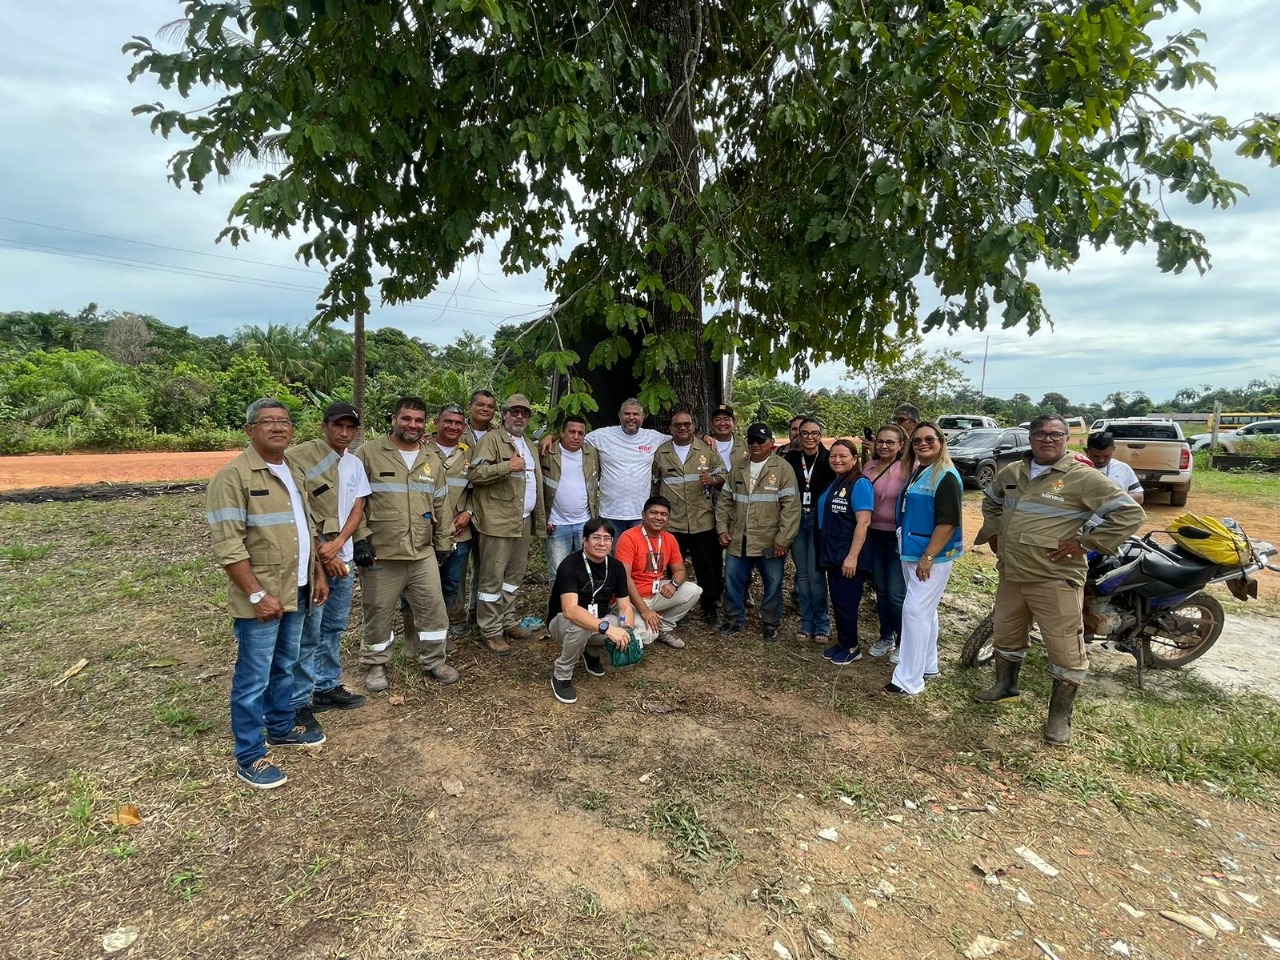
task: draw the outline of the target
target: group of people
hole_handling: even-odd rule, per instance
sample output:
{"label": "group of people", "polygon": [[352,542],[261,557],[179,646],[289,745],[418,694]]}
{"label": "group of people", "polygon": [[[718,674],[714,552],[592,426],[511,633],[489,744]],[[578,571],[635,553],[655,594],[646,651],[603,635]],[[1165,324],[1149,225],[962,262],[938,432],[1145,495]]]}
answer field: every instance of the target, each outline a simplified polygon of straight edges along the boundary
{"label": "group of people", "polygon": [[[215,555],[226,571],[238,654],[230,698],[237,773],[249,785],[268,790],[288,779],[266,750],[324,743],[318,711],[359,708],[366,698],[343,687],[339,651],[359,568],[364,627],[359,653],[367,692],[386,691],[398,612],[403,615],[405,646],[429,679],[449,685],[460,677],[448,658],[472,619],[483,647],[500,658],[532,634],[517,604],[535,538],[545,538],[551,592],[546,629],[561,648],[550,678],[556,700],[575,703],[574,671],[603,674],[602,655],[640,644],[686,645],[676,627],[698,606],[707,625],[732,636],[746,627],[749,584],[757,572],[764,590],[758,612],[764,641],[780,639],[786,557],[794,561],[801,639],[821,643],[825,659],[840,666],[862,659],[857,617],[865,584],[874,585],[879,632],[867,652],[895,665],[885,696],[915,696],[938,670],[938,604],[963,545],[960,478],[948,459],[945,435],[908,403],[866,441],[843,438],[824,445],[820,421],[798,415],[781,450],[768,424],[754,422],[739,441],[733,408],[719,405],[702,436],[690,410],[674,411],[670,435],[643,427],[644,409],[634,398],[621,404],[618,425],[591,430],[573,415],[538,444],[526,435],[533,408],[525,396],[476,391],[467,410],[451,403],[439,411],[429,434],[427,404],[412,396],[397,401],[388,433],[350,452],[362,414],[347,402],[325,408],[321,438],[295,445],[289,409],[272,398],[257,400],[246,412],[249,446],[211,481],[206,495]],[[993,703],[1013,698],[1031,617],[1040,622],[1056,679],[1049,740],[1069,738],[1071,701],[1086,669],[1080,611],[1084,551],[1113,551],[1142,520],[1142,509],[1106,475],[1065,453],[1067,430],[1060,418],[1042,417],[1032,424],[1032,458],[1004,469],[985,492],[980,542],[1002,543],[996,613],[997,683],[977,698]]]}

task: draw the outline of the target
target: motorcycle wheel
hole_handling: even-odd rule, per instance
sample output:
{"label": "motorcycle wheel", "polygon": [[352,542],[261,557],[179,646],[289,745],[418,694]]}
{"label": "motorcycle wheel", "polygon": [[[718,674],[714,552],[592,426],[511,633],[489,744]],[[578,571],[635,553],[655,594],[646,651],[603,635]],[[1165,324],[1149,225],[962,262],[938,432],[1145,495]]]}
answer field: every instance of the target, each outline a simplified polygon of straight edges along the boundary
{"label": "motorcycle wheel", "polygon": [[994,616],[993,612],[987,614],[985,618],[976,626],[964,643],[959,657],[961,665],[968,667],[982,667],[990,662],[994,656],[993,635],[993,620]]}
{"label": "motorcycle wheel", "polygon": [[1147,665],[1153,668],[1169,669],[1182,667],[1199,658],[1211,648],[1222,632],[1225,614],[1219,601],[1208,593],[1202,592],[1192,596],[1180,606],[1164,612],[1152,620],[1149,626],[1155,630],[1155,636],[1144,639],[1144,658]]}

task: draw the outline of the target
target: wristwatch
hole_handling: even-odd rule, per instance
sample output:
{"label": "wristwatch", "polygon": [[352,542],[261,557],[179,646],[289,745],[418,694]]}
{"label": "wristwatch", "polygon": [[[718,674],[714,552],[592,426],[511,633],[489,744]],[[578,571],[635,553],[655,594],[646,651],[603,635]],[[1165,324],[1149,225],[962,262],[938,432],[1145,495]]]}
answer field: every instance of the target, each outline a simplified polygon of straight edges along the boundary
{"label": "wristwatch", "polygon": [[928,554],[927,553],[922,555],[921,559],[926,560],[930,562],[933,562],[935,558],[934,555]]}
{"label": "wristwatch", "polygon": [[598,625],[598,630],[600,634],[607,634],[610,625],[607,620],[601,620]]}
{"label": "wristwatch", "polygon": [[255,605],[263,600],[267,595],[267,591],[263,589],[249,595],[248,598],[250,603]]}

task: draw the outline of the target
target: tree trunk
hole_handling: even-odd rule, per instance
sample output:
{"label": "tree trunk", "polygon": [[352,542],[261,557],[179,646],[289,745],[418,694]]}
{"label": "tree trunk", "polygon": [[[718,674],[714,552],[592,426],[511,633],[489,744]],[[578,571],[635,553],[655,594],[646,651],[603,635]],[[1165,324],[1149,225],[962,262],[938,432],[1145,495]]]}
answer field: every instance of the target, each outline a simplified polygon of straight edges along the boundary
{"label": "tree trunk", "polygon": [[[699,147],[692,109],[698,50],[693,0],[652,0],[640,4],[639,11],[645,27],[672,41],[664,63],[670,82],[668,90],[646,96],[644,106],[647,118],[665,129],[667,143],[651,168],[651,177],[671,196],[671,221],[688,231],[694,223],[699,189]],[[710,410],[706,343],[703,338],[702,267],[697,251],[697,233],[691,232],[686,241],[672,240],[664,254],[655,253],[650,260],[668,290],[685,296],[694,309],[677,311],[657,296],[650,301],[654,330],[659,335],[679,333],[691,340],[695,355],[670,367],[669,380],[681,404],[689,407],[700,421],[707,424]],[[656,219],[648,223],[652,236],[663,223]]]}
{"label": "tree trunk", "polygon": [[[354,311],[352,332],[353,338],[352,363],[353,389],[352,402],[361,417],[361,423],[352,444],[357,447],[364,441],[365,431],[366,363],[365,312],[362,306],[358,305]],[[363,238],[363,218],[356,223],[356,246],[358,247]]]}

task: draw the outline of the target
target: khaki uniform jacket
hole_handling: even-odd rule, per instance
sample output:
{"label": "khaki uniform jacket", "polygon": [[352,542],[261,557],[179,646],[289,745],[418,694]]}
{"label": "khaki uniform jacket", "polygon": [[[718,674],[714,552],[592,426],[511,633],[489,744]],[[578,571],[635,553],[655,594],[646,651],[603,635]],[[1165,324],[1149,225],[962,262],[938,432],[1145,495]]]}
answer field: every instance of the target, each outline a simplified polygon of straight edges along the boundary
{"label": "khaki uniform jacket", "polygon": [[[562,471],[561,443],[558,439],[546,454],[541,457],[541,466],[543,474],[543,492],[545,509],[549,515],[555,497]],[[592,445],[584,443],[581,449],[590,516],[594,518],[599,516],[599,454]]]}
{"label": "khaki uniform jacket", "polygon": [[[467,427],[460,440],[460,443],[466,444],[469,449],[473,451],[478,445],[482,438],[477,437],[469,421]],[[486,434],[502,429],[500,418],[495,418]]]}
{"label": "khaki uniform jacket", "polygon": [[[524,535],[523,514],[525,472],[512,475],[508,465],[509,458],[518,451],[504,428],[500,428],[489,432],[471,452],[470,480],[472,492],[473,523],[477,531],[487,536],[515,538]],[[541,467],[537,455],[537,443],[527,440],[536,490],[536,502],[532,515],[534,536],[546,536],[546,519]]]}
{"label": "khaki uniform jacket", "polygon": [[[1140,528],[1146,516],[1142,508],[1102,472],[1077,460],[1074,453],[1068,453],[1037,479],[1030,478],[1031,454],[1003,468],[985,489],[982,504],[984,522],[975,541],[979,545],[997,535],[998,566],[1001,576],[1015,582],[1037,582],[1066,580],[1078,586],[1085,583],[1088,563],[1084,557],[1058,561],[1049,560],[1048,552],[1076,535],[1087,549],[1113,554],[1127,538]],[[1084,525],[1094,513],[1103,518],[1103,523],[1086,535],[1081,533]]]}
{"label": "khaki uniform jacket", "polygon": [[285,456],[290,463],[303,471],[305,484],[304,489],[318,534],[327,539],[335,536],[341,532],[338,504],[339,478],[339,456],[322,437],[296,445],[286,450]]}
{"label": "khaki uniform jacket", "polygon": [[420,447],[410,469],[406,469],[400,450],[385,436],[362,444],[356,454],[365,467],[371,491],[366,503],[363,529],[367,528],[377,557],[388,560],[417,560],[434,557],[436,552],[447,552],[451,549],[452,516],[447,513],[448,487],[443,464],[437,448],[432,444]]}
{"label": "khaki uniform jacket", "polygon": [[[255,576],[266,591],[278,599],[286,612],[297,611],[299,545],[292,499],[285,485],[272,474],[266,463],[253,447],[249,446],[210,481],[206,491],[207,520],[211,527],[215,559],[224,567],[248,558]],[[248,596],[232,581],[228,589],[228,605],[233,618],[254,618],[256,614]],[[291,463],[290,469],[299,492],[306,497],[303,472]],[[305,511],[312,543],[316,532],[309,511]]]}
{"label": "khaki uniform jacket", "polygon": [[453,542],[464,542],[472,539],[471,524],[469,522],[460,535],[454,535],[454,519],[462,512],[471,510],[471,493],[469,485],[470,457],[470,445],[461,439],[449,457],[444,457],[434,440],[430,439],[426,444],[436,456],[441,459],[447,483],[448,491],[445,511],[441,516],[448,519],[448,528]]}
{"label": "khaki uniform jacket", "polygon": [[774,452],[765,461],[754,490],[751,486],[750,459],[741,459],[730,468],[727,481],[717,505],[717,533],[729,533],[732,537],[727,551],[734,556],[763,556],[775,546],[789,547],[798,532],[802,513],[793,468]]}
{"label": "khaki uniform jacket", "polygon": [[674,441],[667,441],[658,447],[653,460],[653,494],[667,498],[672,506],[666,529],[673,533],[700,533],[716,529],[715,501],[704,489],[699,478],[701,470],[705,470],[715,476],[726,476],[727,470],[718,452],[699,438],[694,437],[686,460],[682,464],[674,448]]}

